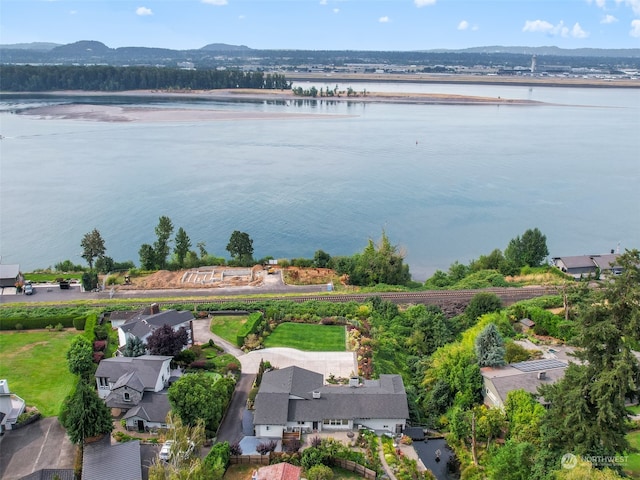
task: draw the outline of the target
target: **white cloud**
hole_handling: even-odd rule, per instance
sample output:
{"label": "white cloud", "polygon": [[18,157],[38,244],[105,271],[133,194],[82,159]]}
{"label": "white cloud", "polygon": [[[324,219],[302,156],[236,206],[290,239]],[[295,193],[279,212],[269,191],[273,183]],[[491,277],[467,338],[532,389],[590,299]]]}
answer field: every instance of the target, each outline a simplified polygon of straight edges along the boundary
{"label": "white cloud", "polygon": [[138,7],[136,10],[136,14],[140,16],[148,16],[153,15],[153,14],[152,10],[146,7]]}
{"label": "white cloud", "polygon": [[545,33],[552,34],[555,27],[550,23],[546,21],[542,20],[535,20],[533,21],[527,20],[522,30],[524,32],[540,32]]}
{"label": "white cloud", "polygon": [[414,4],[419,8],[426,6],[430,6],[436,4],[436,1],[438,0],[414,0]]}
{"label": "white cloud", "polygon": [[589,36],[589,32],[584,31],[578,22],[576,22],[573,27],[571,31],[571,37],[581,39],[586,38]]}
{"label": "white cloud", "polygon": [[386,23],[390,22],[390,20],[388,16],[382,16],[384,17],[380,17],[378,21],[380,22],[378,23]]}
{"label": "white cloud", "polygon": [[320,5],[327,5],[327,0],[320,0]]}
{"label": "white cloud", "polygon": [[615,16],[608,14],[603,17],[603,19],[599,22],[602,24],[611,24],[617,22],[618,20]]}
{"label": "white cloud", "polygon": [[640,38],[640,19],[634,19],[631,23],[632,30],[631,28],[630,34],[631,36],[636,38]]}
{"label": "white cloud", "polygon": [[70,15],[75,15],[77,14],[77,10],[72,10],[70,11],[69,12]]}
{"label": "white cloud", "polygon": [[340,9],[338,8],[334,8],[333,11],[333,13],[338,14],[340,11]]}
{"label": "white cloud", "polygon": [[606,0],[588,0],[586,1],[590,4],[594,3],[598,7],[604,9],[606,8]]}
{"label": "white cloud", "polygon": [[460,30],[466,30],[469,28],[469,24],[468,21],[464,20],[463,20],[458,24],[457,29]]}
{"label": "white cloud", "polygon": [[636,15],[640,15],[640,0],[615,0],[617,5],[618,4],[623,4],[631,8]]}
{"label": "white cloud", "polygon": [[223,6],[228,4],[228,1],[226,0],[201,0],[202,3],[208,4],[216,6]]}
{"label": "white cloud", "polygon": [[244,20],[246,18],[245,15],[239,15],[238,18],[240,20]]}

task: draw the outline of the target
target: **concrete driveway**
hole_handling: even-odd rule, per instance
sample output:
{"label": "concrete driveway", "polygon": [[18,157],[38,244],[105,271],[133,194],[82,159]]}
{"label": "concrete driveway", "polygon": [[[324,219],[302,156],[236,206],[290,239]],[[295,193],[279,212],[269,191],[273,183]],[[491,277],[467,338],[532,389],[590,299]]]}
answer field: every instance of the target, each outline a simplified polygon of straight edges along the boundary
{"label": "concrete driveway", "polygon": [[15,480],[41,469],[73,469],[76,448],[67,437],[65,431],[58,421],[57,417],[51,417],[42,419],[17,430],[7,431],[0,439],[0,477],[4,480]]}
{"label": "concrete driveway", "polygon": [[220,337],[210,332],[210,319],[199,319],[193,321],[195,343],[206,343],[211,339],[226,351],[239,359],[242,367],[242,373],[249,374],[256,374],[261,359],[269,361],[271,365],[280,369],[295,365],[322,374],[326,380],[331,375],[338,377],[348,378],[352,373],[357,373],[357,362],[355,352],[308,352],[290,348],[268,348],[245,353]]}

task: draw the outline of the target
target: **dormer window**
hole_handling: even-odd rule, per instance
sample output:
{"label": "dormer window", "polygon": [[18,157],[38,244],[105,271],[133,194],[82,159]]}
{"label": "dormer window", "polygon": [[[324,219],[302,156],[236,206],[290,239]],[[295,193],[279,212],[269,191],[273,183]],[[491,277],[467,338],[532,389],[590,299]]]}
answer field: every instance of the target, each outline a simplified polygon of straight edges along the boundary
{"label": "dormer window", "polygon": [[129,392],[124,392],[124,401],[130,401],[130,396]]}

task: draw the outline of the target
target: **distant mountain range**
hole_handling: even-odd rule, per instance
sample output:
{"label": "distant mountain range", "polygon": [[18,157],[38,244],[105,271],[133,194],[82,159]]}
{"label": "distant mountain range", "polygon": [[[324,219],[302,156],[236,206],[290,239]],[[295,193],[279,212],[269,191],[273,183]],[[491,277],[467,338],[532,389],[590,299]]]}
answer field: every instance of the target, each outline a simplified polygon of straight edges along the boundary
{"label": "distant mountain range", "polygon": [[301,65],[379,64],[430,66],[437,65],[528,65],[532,55],[543,57],[546,64],[570,65],[578,67],[603,66],[640,68],[640,48],[628,49],[564,49],[552,46],[534,47],[491,46],[452,50],[447,49],[396,52],[390,51],[337,51],[315,50],[261,50],[242,45],[232,45],[221,43],[208,44],[199,49],[186,50],[146,47],[129,47],[111,48],[99,41],[80,41],[65,45],[43,42],[0,45],[0,63],[9,64],[81,64],[176,66],[192,66],[199,68],[234,67],[242,66],[271,67],[286,66],[292,68]]}

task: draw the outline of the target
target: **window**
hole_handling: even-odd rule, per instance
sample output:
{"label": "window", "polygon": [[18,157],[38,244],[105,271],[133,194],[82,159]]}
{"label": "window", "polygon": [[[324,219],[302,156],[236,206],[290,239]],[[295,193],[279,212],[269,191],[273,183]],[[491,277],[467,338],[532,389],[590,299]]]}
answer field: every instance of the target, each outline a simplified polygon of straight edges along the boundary
{"label": "window", "polygon": [[129,392],[124,392],[124,400],[126,401],[130,401],[130,396]]}
{"label": "window", "polygon": [[345,419],[324,419],[323,421],[323,425],[334,426],[348,425],[349,421]]}
{"label": "window", "polygon": [[99,377],[99,386],[102,387],[108,387],[108,378],[106,377]]}

